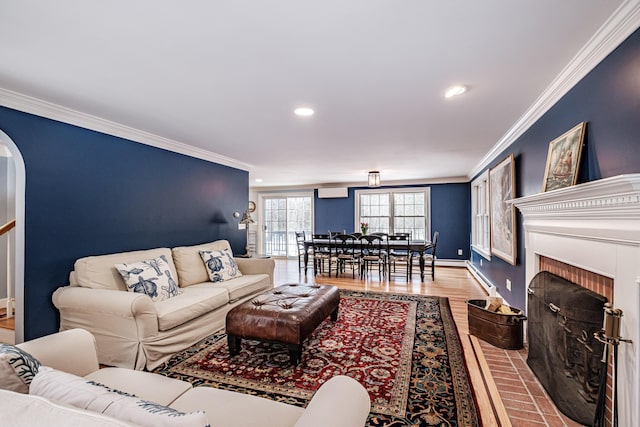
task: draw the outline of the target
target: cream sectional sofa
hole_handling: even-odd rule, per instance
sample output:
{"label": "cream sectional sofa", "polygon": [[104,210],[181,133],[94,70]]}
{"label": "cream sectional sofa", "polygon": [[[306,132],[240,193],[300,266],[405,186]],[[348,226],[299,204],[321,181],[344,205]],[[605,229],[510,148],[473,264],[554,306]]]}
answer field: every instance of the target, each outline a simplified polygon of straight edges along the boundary
{"label": "cream sectional sofa", "polygon": [[[226,315],[229,310],[258,294],[273,287],[274,260],[270,259],[234,258],[242,276],[220,282],[211,282],[199,250],[231,250],[228,240],[221,240],[194,246],[154,249],[81,258],[76,261],[70,276],[70,284],[56,290],[52,296],[53,302],[60,314],[60,331],[81,327],[91,332],[97,341],[98,359],[101,364],[118,367],[151,370],[159,366],[173,355],[224,327]],[[182,293],[166,300],[153,302],[151,298],[143,293],[129,292],[121,275],[115,268],[116,264],[139,262],[164,256],[168,263],[172,275]]]}
{"label": "cream sectional sofa", "polygon": [[[371,407],[368,393],[357,381],[345,376],[333,377],[319,388],[305,408],[295,406],[245,394],[208,387],[192,387],[189,383],[155,374],[122,368],[99,368],[94,338],[89,332],[79,329],[74,329],[50,335],[20,344],[19,348],[36,358],[41,365],[82,377],[75,380],[82,382],[91,381],[182,412],[204,411],[204,416],[210,426],[243,427],[285,427],[363,427]],[[129,426],[143,424],[131,422],[130,414],[119,410],[118,419],[88,410],[78,404],[82,393],[73,391],[75,382],[58,385],[51,383],[35,392],[37,376],[32,380],[29,395],[0,389],[0,423],[4,426],[26,426],[43,425],[55,427],[62,426]],[[185,425],[184,420],[163,418],[160,424],[157,418],[148,420],[147,425],[173,425],[172,421]],[[162,416],[160,410],[152,416]],[[109,405],[120,405],[118,401]]]}

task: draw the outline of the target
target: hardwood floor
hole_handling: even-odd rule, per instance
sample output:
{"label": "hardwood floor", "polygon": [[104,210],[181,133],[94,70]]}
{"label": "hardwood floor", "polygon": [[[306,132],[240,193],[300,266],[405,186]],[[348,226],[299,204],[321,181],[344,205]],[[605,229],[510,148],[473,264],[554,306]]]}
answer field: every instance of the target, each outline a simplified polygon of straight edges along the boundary
{"label": "hardwood floor", "polygon": [[6,308],[0,308],[0,343],[14,344],[15,340],[15,317],[6,317]]}
{"label": "hardwood floor", "polygon": [[366,280],[352,279],[348,272],[337,278],[326,275],[314,276],[311,268],[306,276],[303,271],[298,269],[297,260],[288,260],[276,259],[276,267],[274,275],[274,281],[276,285],[287,283],[308,283],[331,284],[347,290],[362,290],[380,292],[405,293],[448,297],[449,301],[461,340],[482,422],[484,426],[512,426],[490,372],[479,343],[475,337],[468,335],[467,311],[466,300],[486,298],[486,293],[466,268],[437,267],[435,282],[428,276],[421,284],[419,274],[415,271],[412,279],[408,284],[403,274],[380,280],[377,273],[371,273]]}

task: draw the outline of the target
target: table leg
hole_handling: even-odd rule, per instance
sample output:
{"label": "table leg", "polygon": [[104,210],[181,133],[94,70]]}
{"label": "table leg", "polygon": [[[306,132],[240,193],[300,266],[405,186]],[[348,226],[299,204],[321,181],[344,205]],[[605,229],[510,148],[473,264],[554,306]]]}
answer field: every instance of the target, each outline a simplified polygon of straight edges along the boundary
{"label": "table leg", "polygon": [[420,252],[419,264],[420,270],[421,282],[424,282],[424,269],[425,265],[424,256],[424,252]]}
{"label": "table leg", "polygon": [[304,259],[304,269],[305,277],[307,274],[308,258],[309,258],[308,254],[308,250],[306,249],[305,248]]}

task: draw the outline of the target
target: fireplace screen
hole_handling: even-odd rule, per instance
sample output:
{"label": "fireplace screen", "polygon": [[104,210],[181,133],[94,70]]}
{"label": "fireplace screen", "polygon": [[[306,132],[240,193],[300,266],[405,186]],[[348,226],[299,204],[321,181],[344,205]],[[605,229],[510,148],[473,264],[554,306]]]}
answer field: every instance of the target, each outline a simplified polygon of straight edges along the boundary
{"label": "fireplace screen", "polygon": [[538,378],[556,405],[565,415],[584,425],[592,425],[595,416],[597,395],[599,390],[604,346],[594,338],[594,333],[602,329],[603,311],[606,298],[549,272],[544,271],[537,274],[529,285],[528,306],[528,339],[529,347],[527,363]]}

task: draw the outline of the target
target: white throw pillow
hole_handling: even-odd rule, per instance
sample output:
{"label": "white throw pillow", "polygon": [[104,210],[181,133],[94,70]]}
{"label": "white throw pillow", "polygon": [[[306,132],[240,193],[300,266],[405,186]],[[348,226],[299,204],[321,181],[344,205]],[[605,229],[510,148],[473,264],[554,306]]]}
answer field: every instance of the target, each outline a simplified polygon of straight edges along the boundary
{"label": "white throw pillow", "polygon": [[178,295],[182,293],[172,276],[166,257],[163,255],[157,258],[134,263],[120,264],[116,264],[115,267],[121,275],[129,291],[147,294],[154,301],[162,301]]}
{"label": "white throw pillow", "polygon": [[9,344],[0,344],[0,388],[21,393],[28,393],[30,383],[38,371],[40,364],[33,356],[17,347]]}
{"label": "white throw pillow", "polygon": [[47,367],[41,367],[31,384],[30,394],[46,398],[54,402],[100,413],[120,420],[134,423],[142,426],[157,427],[190,427],[195,426],[210,427],[206,415],[203,411],[184,413],[169,407],[146,401],[140,398],[81,377]]}
{"label": "white throw pillow", "polygon": [[242,274],[239,269],[231,251],[227,250],[219,251],[212,250],[206,251],[204,250],[199,252],[207,270],[211,282],[220,282],[242,276]]}

